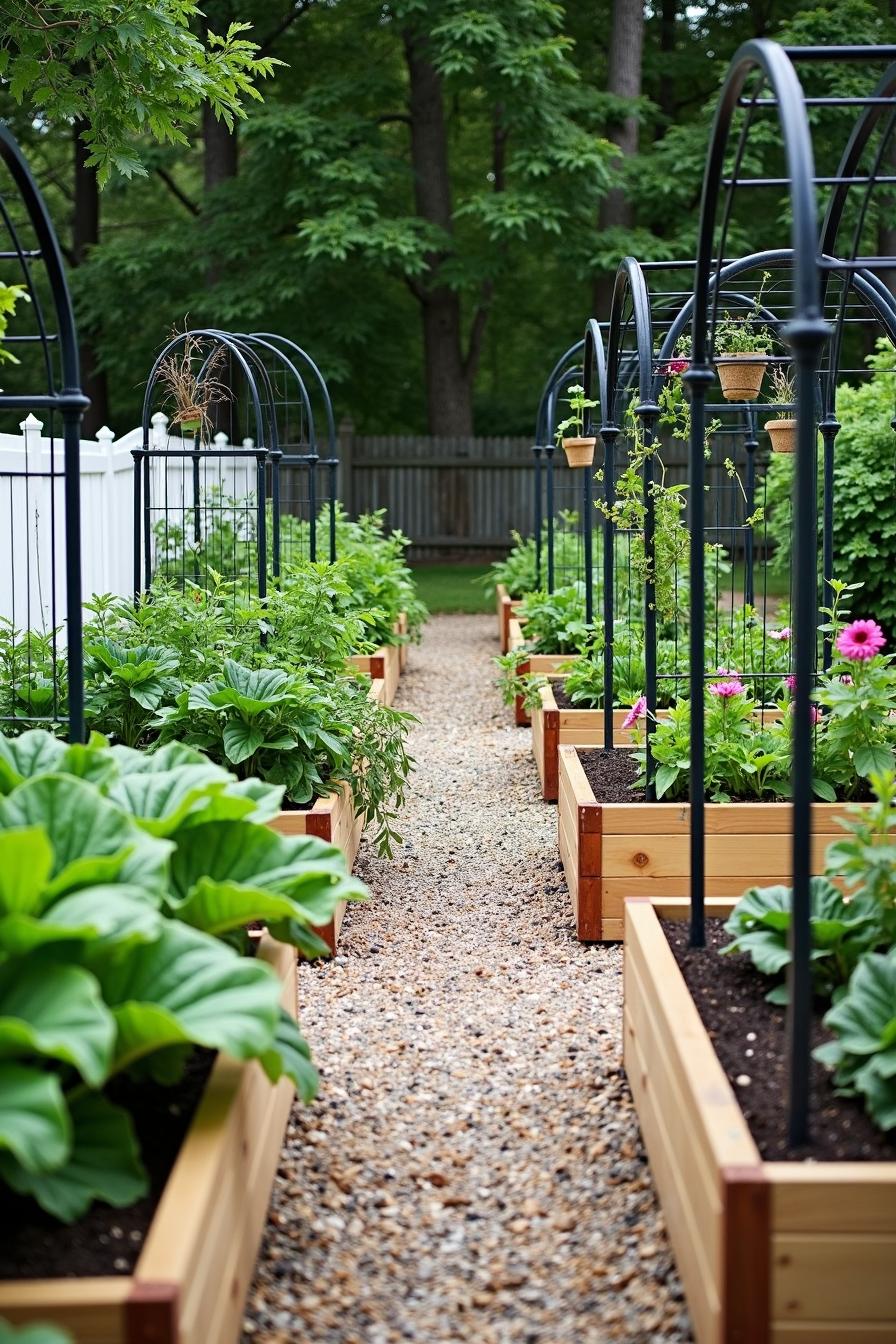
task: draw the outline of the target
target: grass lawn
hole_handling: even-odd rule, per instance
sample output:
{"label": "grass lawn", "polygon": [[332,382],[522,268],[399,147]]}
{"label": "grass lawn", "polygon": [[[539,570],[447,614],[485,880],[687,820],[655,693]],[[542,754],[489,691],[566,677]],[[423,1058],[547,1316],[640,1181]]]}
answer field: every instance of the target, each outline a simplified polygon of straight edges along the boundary
{"label": "grass lawn", "polygon": [[414,578],[422,599],[432,613],[471,613],[490,612],[494,610],[494,598],[487,595],[481,585],[472,581],[488,573],[488,566],[459,563],[452,565],[421,565],[413,567]]}
{"label": "grass lawn", "polygon": [[[767,592],[769,598],[789,599],[789,574],[774,572],[769,568],[766,580],[761,561],[754,564],[754,585],[756,600],[760,601],[763,593]],[[735,591],[742,593],[744,589],[744,566],[742,561],[734,564],[733,581]],[[722,582],[722,594],[728,593],[731,589],[732,576]]]}

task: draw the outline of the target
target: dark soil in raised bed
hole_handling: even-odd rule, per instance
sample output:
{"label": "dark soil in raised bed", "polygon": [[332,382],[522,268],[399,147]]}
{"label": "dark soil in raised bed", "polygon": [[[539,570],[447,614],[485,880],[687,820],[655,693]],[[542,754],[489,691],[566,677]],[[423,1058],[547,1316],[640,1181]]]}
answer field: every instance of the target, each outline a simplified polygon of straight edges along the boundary
{"label": "dark soil in raised bed", "polygon": [[[788,1080],[785,1009],[768,1004],[764,997],[772,982],[758,973],[745,953],[721,957],[718,951],[730,941],[721,919],[706,919],[706,949],[688,948],[688,929],[685,921],[663,920],[662,925],[683,976],[734,1091],[762,1157],[768,1160],[896,1160],[896,1138],[887,1139],[873,1124],[858,1101],[836,1095],[825,1067],[812,1060],[812,1142],[806,1147],[790,1149],[786,1136]],[[813,1047],[831,1038],[821,1023],[822,1009],[813,1020]]]}
{"label": "dark soil in raised bed", "polygon": [[595,748],[591,749],[579,749],[578,754],[583,768],[596,800],[601,803],[644,802],[644,790],[636,790],[631,787],[638,774],[638,767],[632,751],[615,748],[608,750]]}
{"label": "dark soil in raised bed", "polygon": [[64,1225],[44,1214],[36,1205],[0,1187],[0,1279],[11,1279],[125,1275],[133,1272],[154,1214],[198,1104],[216,1056],[214,1051],[200,1050],[191,1057],[184,1078],[177,1086],[165,1088],[150,1083],[137,1084],[123,1079],[111,1084],[106,1092],[110,1099],[126,1107],[134,1117],[141,1154],[150,1180],[150,1193],[128,1209],[116,1209],[96,1202],[76,1224]]}
{"label": "dark soil in raised bed", "polygon": [[566,692],[564,679],[552,679],[550,684],[558,708],[565,709],[589,709],[596,707],[573,702]]}

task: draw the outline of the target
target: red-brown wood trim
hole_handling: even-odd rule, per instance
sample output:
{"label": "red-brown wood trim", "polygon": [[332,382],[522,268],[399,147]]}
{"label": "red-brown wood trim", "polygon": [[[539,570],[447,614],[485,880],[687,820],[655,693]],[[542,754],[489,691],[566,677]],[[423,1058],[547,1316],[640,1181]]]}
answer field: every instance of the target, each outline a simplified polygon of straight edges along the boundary
{"label": "red-brown wood trim", "polygon": [[502,654],[507,652],[509,648],[510,637],[509,626],[511,618],[512,606],[510,597],[505,595],[501,599],[501,610],[500,641]]}
{"label": "red-brown wood trim", "polygon": [[124,1307],[125,1344],[178,1344],[179,1335],[178,1318],[178,1284],[169,1282],[148,1282],[135,1280]]}
{"label": "red-brown wood trim", "polygon": [[370,674],[371,680],[385,679],[385,667],[386,659],[383,654],[377,654],[370,657]]}
{"label": "red-brown wood trim", "polygon": [[[529,713],[524,706],[523,697],[519,695],[515,697],[514,710],[516,726],[527,726],[531,721]],[[517,665],[517,674],[522,675],[530,672],[530,661],[527,659]]]}
{"label": "red-brown wood trim", "polygon": [[770,1231],[771,1191],[761,1166],[725,1167],[721,1170],[724,1235],[722,1294],[722,1344],[769,1344],[771,1337],[771,1235]]}
{"label": "red-brown wood trim", "polygon": [[542,794],[545,801],[556,801],[559,793],[559,709],[543,709],[542,714],[543,748],[543,764],[544,774]]}
{"label": "red-brown wood trim", "polygon": [[578,888],[579,892],[577,937],[582,941],[596,941],[602,937],[602,805],[587,803],[577,805]]}
{"label": "red-brown wood trim", "polygon": [[312,810],[306,814],[306,834],[312,835],[332,844],[332,812],[316,813]]}

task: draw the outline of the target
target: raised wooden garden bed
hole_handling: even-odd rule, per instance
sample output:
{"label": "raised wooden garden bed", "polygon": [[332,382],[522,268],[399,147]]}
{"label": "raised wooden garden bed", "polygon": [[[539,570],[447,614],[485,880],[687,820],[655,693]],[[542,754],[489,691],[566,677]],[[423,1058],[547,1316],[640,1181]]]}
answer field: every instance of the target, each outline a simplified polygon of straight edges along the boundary
{"label": "raised wooden garden bed", "polygon": [[[77,1344],[235,1344],[240,1336],[244,1305],[255,1264],[294,1090],[288,1079],[272,1086],[256,1061],[241,1063],[222,1055],[217,1060],[155,1214],[134,1272],[126,1276],[0,1282],[0,1317],[17,1324],[40,1319],[68,1329]],[[291,1014],[297,1013],[295,951],[264,936],[257,954],[273,965],[283,983],[282,1002]]]}
{"label": "raised wooden garden bed", "polygon": [[[363,830],[363,818],[355,815],[351,788],[343,781],[330,793],[316,800],[311,808],[304,810],[283,810],[267,824],[283,835],[314,835],[340,848],[345,856],[348,869],[352,869],[357,855]],[[314,930],[335,953],[346,906],[346,902],[340,902],[331,921],[327,925],[318,927]],[[385,687],[381,679],[372,682],[368,698],[382,705]]]}
{"label": "raised wooden garden bed", "polygon": [[403,637],[403,641],[399,646],[399,668],[400,674],[404,672],[407,666],[409,651],[409,645],[407,641],[408,631],[408,620],[406,612],[401,612],[396,623],[395,628],[396,633]]}
{"label": "raised wooden garden bed", "polygon": [[507,653],[510,647],[510,623],[519,609],[522,600],[510,598],[505,584],[497,584],[496,589],[496,603],[498,623],[498,631],[501,653]]}
{"label": "raised wooden garden bed", "polygon": [[[602,709],[571,708],[559,708],[551,685],[540,688],[540,704],[531,712],[532,748],[538,771],[544,801],[557,801],[559,786],[559,747],[566,744],[587,747],[604,746],[604,715]],[[631,735],[621,728],[629,709],[614,710],[614,746],[621,747],[631,744]]]}
{"label": "raised wooden garden bed", "polygon": [[[597,802],[581,764],[576,746],[559,745],[558,835],[560,851],[576,921],[577,936],[583,941],[606,941],[623,937],[624,900],[632,896],[688,896],[690,804],[633,802],[604,804]],[[791,858],[791,805],[786,803],[732,803],[706,805],[706,888],[713,896],[738,897],[752,885],[772,885],[787,879]],[[835,818],[844,814],[843,804],[813,804],[813,872],[823,873],[825,851],[830,841],[844,833]]]}
{"label": "raised wooden garden bed", "polygon": [[350,666],[368,675],[374,682],[383,681],[383,704],[392,705],[400,678],[402,666],[402,650],[406,645],[382,645],[374,653],[366,655],[353,655],[347,660]]}
{"label": "raised wooden garden bed", "polygon": [[[653,1174],[684,1287],[698,1344],[840,1344],[896,1340],[896,1162],[763,1162],[660,925],[660,917],[685,918],[687,901],[629,899],[625,909],[624,1060]],[[734,901],[710,901],[711,914],[727,915]]]}
{"label": "raised wooden garden bed", "polygon": [[[519,664],[517,671],[521,674],[531,673],[554,677],[566,674],[561,672],[574,658],[574,654],[547,655],[543,654],[531,654],[526,660]],[[509,651],[521,648],[525,642],[520,622],[514,616],[509,623]],[[529,725],[531,717],[524,705],[522,697],[516,696],[514,705],[515,723],[519,726]]]}

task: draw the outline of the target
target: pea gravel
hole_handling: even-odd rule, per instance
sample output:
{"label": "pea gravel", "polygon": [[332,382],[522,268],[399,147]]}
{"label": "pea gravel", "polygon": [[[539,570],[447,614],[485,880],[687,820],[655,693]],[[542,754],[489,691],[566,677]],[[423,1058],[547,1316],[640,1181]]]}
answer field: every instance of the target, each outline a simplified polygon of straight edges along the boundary
{"label": "pea gravel", "polygon": [[495,687],[493,618],[452,615],[433,617],[402,681],[397,704],[420,717],[411,738],[418,769],[403,820],[404,847],[388,862],[363,847],[357,870],[373,889],[370,903],[348,910],[338,956],[331,962],[300,968],[300,1018],[323,1075],[314,1105],[293,1110],[244,1325],[243,1344],[391,1344],[469,1341],[486,1344],[596,1344],[611,1340],[686,1341],[692,1337],[621,1065],[621,949],[577,944],[556,845],[556,809],[540,801],[527,730],[514,728]]}

